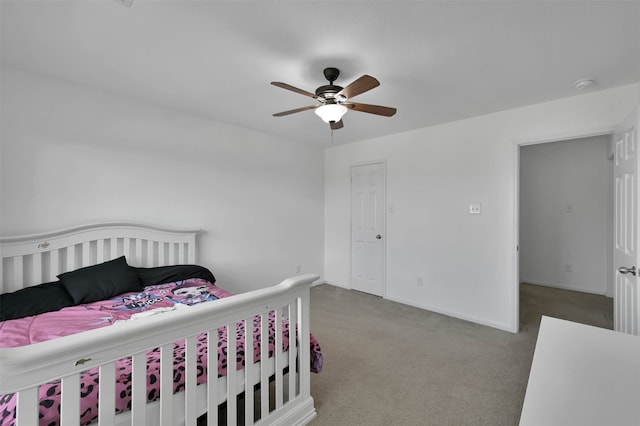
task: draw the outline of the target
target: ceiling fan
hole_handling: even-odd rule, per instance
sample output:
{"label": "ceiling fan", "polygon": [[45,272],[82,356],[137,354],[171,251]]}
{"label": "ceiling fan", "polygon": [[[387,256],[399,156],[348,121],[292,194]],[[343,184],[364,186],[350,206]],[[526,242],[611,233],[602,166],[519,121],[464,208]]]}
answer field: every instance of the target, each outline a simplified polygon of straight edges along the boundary
{"label": "ceiling fan", "polygon": [[329,67],[324,69],[324,76],[330,83],[317,88],[314,94],[282,82],[271,82],[272,85],[316,99],[317,104],[294,109],[273,114],[276,118],[304,111],[314,109],[316,114],[329,124],[332,131],[343,127],[342,117],[347,111],[351,110],[389,117],[396,113],[396,108],[390,107],[351,102],[350,99],[380,85],[379,81],[374,77],[367,75],[362,76],[343,88],[332,83],[338,78],[340,71],[336,68]]}

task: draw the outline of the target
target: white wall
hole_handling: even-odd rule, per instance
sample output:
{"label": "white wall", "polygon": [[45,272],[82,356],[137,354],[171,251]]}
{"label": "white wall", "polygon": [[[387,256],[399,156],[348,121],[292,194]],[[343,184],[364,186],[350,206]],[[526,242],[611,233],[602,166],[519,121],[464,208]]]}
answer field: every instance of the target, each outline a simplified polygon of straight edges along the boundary
{"label": "white wall", "polygon": [[[325,279],[337,285],[349,287],[349,169],[352,164],[383,159],[387,162],[387,204],[394,207],[394,213],[387,216],[387,298],[514,332],[518,329],[516,231],[516,166],[518,141],[527,140],[559,139],[563,136],[574,137],[589,134],[595,129],[612,128],[637,106],[639,86],[636,84],[506,111],[327,149],[325,155]],[[482,215],[470,215],[467,208],[470,203],[482,203]],[[424,277],[424,287],[417,286],[417,276]]]}
{"label": "white wall", "polygon": [[520,281],[598,294],[606,294],[610,271],[607,261],[608,251],[613,250],[608,241],[608,229],[613,226],[609,221],[613,204],[608,202],[612,189],[611,180],[612,168],[608,157],[610,135],[557,142],[522,146],[520,153]]}
{"label": "white wall", "polygon": [[290,141],[278,140],[267,135],[79,86],[3,68],[2,73],[1,235],[34,233],[101,221],[136,221],[164,226],[195,227],[203,230],[199,239],[200,263],[212,269],[221,285],[237,292],[268,286],[294,274],[296,265],[300,264],[303,272],[322,273],[323,263],[323,154],[321,149]]}

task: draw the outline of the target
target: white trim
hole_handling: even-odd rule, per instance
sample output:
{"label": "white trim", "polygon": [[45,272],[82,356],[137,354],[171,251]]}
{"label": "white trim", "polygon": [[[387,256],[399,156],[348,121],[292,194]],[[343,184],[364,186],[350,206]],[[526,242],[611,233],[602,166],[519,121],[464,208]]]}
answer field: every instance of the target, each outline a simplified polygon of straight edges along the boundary
{"label": "white trim", "polygon": [[616,127],[610,126],[603,126],[594,128],[567,132],[555,133],[534,137],[518,138],[514,139],[514,143],[520,146],[541,144],[542,143],[556,142],[568,140],[585,138],[605,135],[614,133]]}
{"label": "white trim", "polygon": [[[514,275],[513,281],[519,284],[520,262],[519,250],[520,204],[520,157],[521,145],[515,143],[515,190],[514,199],[515,204],[514,209],[515,213],[514,224],[514,229],[512,246],[513,252],[512,258]],[[517,285],[511,290],[512,302],[510,311],[512,312],[511,323],[509,330],[514,333],[519,333],[520,315],[520,287]]]}

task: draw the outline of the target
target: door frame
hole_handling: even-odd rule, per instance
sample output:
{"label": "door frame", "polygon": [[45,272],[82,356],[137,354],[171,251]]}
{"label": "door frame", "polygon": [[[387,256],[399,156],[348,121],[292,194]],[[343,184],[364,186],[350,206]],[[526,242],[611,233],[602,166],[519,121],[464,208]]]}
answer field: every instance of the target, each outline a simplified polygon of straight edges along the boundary
{"label": "door frame", "polygon": [[614,134],[616,126],[606,126],[606,127],[583,129],[579,129],[569,132],[536,137],[521,138],[513,140],[514,148],[515,185],[514,190],[514,222],[515,226],[513,238],[513,284],[511,297],[511,301],[512,324],[511,331],[515,333],[519,333],[520,315],[520,256],[519,254],[520,222],[520,151],[522,146],[533,145],[599,136],[610,135]]}
{"label": "door frame", "polygon": [[382,255],[383,259],[382,272],[382,298],[386,298],[387,292],[387,249],[388,247],[387,240],[387,166],[386,159],[380,159],[354,163],[349,166],[349,269],[348,273],[349,283],[349,288],[352,289],[353,251],[353,222],[352,218],[353,214],[352,207],[352,172],[354,167],[364,166],[377,164],[381,164],[384,175],[382,180],[382,184],[384,193],[382,202],[384,211],[382,226],[383,241],[384,246]]}

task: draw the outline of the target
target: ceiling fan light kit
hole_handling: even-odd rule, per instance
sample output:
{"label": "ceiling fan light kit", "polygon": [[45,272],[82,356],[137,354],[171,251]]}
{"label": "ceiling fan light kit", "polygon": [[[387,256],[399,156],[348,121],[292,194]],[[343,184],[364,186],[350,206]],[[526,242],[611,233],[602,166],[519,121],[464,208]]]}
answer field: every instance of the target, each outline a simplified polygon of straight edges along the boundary
{"label": "ceiling fan light kit", "polygon": [[324,75],[330,84],[321,86],[316,89],[315,94],[281,82],[271,82],[272,85],[316,99],[318,104],[272,114],[275,118],[312,109],[324,122],[329,123],[332,130],[343,128],[342,118],[349,109],[372,114],[390,117],[396,113],[397,108],[351,102],[349,99],[374,88],[380,85],[378,80],[368,75],[364,75],[343,88],[332,83],[338,78],[340,71],[336,68],[330,67],[324,69]]}
{"label": "ceiling fan light kit", "polygon": [[326,123],[337,122],[341,120],[343,115],[348,111],[347,107],[341,104],[335,103],[331,104],[326,104],[319,107],[315,109],[315,113]]}

